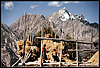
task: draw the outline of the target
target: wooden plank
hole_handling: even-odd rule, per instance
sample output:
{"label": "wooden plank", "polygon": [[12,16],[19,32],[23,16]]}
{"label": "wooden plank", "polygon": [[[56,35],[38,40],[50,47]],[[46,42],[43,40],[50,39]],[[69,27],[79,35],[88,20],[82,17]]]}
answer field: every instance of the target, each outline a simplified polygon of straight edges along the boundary
{"label": "wooden plank", "polygon": [[54,65],[52,64],[56,65],[59,65],[59,62],[55,62],[51,63],[43,63],[43,65]]}
{"label": "wooden plank", "polygon": [[[25,20],[24,24],[25,22],[24,31],[24,39],[23,50],[23,54],[22,59],[24,59],[25,51],[25,44],[26,34],[25,36],[26,32],[26,13],[25,11],[25,18],[24,16]],[[25,63],[25,62],[24,61],[24,63]]]}
{"label": "wooden plank", "polygon": [[[100,49],[78,49],[78,51],[92,51],[90,50],[94,51],[98,51]],[[68,51],[76,51],[76,49],[68,49]]]}
{"label": "wooden plank", "polygon": [[88,63],[86,64],[78,64],[81,65],[90,65],[91,66],[95,65],[99,66],[96,64],[92,63]]}
{"label": "wooden plank", "polygon": [[22,57],[18,59],[11,67],[15,66],[22,58]]}
{"label": "wooden plank", "polygon": [[[29,63],[25,63],[25,65],[37,65],[35,64],[40,65],[40,62],[27,62]],[[59,65],[59,62],[52,62],[50,63],[43,63],[43,65]],[[19,63],[19,66],[23,65],[21,64],[23,63]]]}
{"label": "wooden plank", "polygon": [[[24,64],[27,66],[34,65],[40,65],[40,62],[38,61],[34,62],[30,62]],[[70,65],[74,65],[77,66],[77,63],[75,62],[62,62],[62,65],[66,65],[66,66]],[[85,62],[87,63],[83,63],[77,62],[80,63],[79,66],[82,65],[82,66],[85,65],[93,66],[94,65],[98,66],[98,64],[90,63]],[[52,62],[50,63],[43,63],[43,65],[59,65],[59,62]],[[21,66],[22,64],[23,63],[19,63],[18,66]]]}
{"label": "wooden plank", "polygon": [[80,41],[74,40],[61,39],[57,38],[51,38],[39,37],[35,37],[42,40],[53,40],[62,41],[75,43],[78,42],[76,43],[88,44],[92,44],[93,42]]}
{"label": "wooden plank", "polygon": [[[40,65],[40,63],[34,62],[27,62],[29,63],[25,63],[25,65],[36,65],[34,64]],[[21,64],[23,63],[19,63],[19,66],[23,65]]]}

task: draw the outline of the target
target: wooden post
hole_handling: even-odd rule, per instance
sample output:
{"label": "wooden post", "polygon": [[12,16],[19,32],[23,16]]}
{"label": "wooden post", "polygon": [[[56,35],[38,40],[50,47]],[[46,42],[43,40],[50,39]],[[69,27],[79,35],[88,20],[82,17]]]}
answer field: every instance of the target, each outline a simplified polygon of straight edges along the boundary
{"label": "wooden post", "polygon": [[76,41],[76,56],[77,68],[78,66],[78,43]]}
{"label": "wooden post", "polygon": [[[41,40],[41,50],[40,61],[40,67],[42,67],[42,50],[43,40]],[[43,26],[41,21],[41,37],[43,37]]]}
{"label": "wooden post", "polygon": [[56,32],[55,34],[55,39],[56,37]]}
{"label": "wooden post", "polygon": [[[26,37],[25,39],[26,35],[25,36],[26,32],[26,11],[25,13],[25,22],[24,26],[25,24],[24,29],[24,39],[23,50],[23,54],[22,59],[24,59],[25,51],[25,41]],[[25,62],[24,61],[24,63],[25,63]]]}
{"label": "wooden post", "polygon": [[43,40],[41,40],[41,51],[40,62],[40,67],[42,67],[42,46]]}
{"label": "wooden post", "polygon": [[[60,62],[59,67],[61,67],[61,62],[62,50],[62,42],[64,41],[61,41],[61,45],[60,52]],[[63,27],[60,28],[62,28],[62,34],[61,38],[63,39]],[[62,22],[63,23],[62,21],[61,26],[62,26]]]}
{"label": "wooden post", "polygon": [[60,53],[60,62],[59,67],[61,67],[61,62],[62,50],[62,42],[61,40],[61,44]]}

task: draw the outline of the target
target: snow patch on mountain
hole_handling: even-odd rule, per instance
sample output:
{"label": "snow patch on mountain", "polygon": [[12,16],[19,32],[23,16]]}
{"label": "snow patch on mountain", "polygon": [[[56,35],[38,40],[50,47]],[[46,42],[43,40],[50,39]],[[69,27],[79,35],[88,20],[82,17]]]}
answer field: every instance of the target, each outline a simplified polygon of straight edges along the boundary
{"label": "snow patch on mountain", "polygon": [[70,18],[72,19],[76,19],[75,18],[72,14]]}
{"label": "snow patch on mountain", "polygon": [[70,18],[70,16],[68,12],[66,12],[65,6],[64,8],[59,10],[59,13],[60,17],[59,18],[63,21],[67,21],[65,20]]}

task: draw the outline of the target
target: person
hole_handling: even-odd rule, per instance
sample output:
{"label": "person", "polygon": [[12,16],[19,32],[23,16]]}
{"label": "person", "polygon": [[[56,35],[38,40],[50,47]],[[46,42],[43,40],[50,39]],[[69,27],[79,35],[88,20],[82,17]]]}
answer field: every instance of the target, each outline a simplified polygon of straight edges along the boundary
{"label": "person", "polygon": [[52,55],[53,58],[55,59],[53,60],[59,62],[59,58],[58,58],[56,49],[54,49]]}
{"label": "person", "polygon": [[45,49],[46,45],[45,43],[44,46],[42,49],[42,55],[44,60],[47,60],[46,51],[46,47]]}

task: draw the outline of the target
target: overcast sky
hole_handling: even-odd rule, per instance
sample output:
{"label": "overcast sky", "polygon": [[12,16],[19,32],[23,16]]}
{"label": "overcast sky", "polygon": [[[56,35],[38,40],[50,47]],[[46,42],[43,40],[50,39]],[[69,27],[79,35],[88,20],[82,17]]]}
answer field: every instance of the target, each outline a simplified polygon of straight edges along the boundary
{"label": "overcast sky", "polygon": [[50,15],[54,12],[57,12],[58,10],[64,8],[62,7],[66,7],[66,8],[71,14],[75,14],[79,15],[82,14],[87,20],[88,21],[91,23],[97,22],[98,24],[99,22],[99,1],[1,1],[1,22],[5,23],[8,27],[9,26],[17,20],[22,16],[24,15],[24,13],[25,11],[27,15],[28,14],[30,13],[34,15],[35,14],[40,14],[45,16],[45,17]]}

